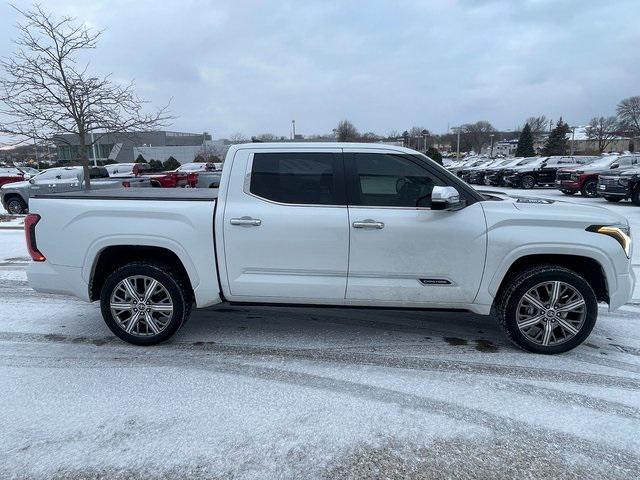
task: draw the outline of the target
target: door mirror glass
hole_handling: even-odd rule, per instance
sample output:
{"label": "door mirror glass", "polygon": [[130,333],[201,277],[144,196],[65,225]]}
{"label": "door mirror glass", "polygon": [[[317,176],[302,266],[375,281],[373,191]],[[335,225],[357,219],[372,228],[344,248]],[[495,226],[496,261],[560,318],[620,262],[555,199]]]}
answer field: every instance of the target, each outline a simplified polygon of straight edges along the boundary
{"label": "door mirror glass", "polygon": [[455,188],[450,186],[434,186],[431,196],[431,209],[434,210],[450,210],[448,211],[458,210],[464,207],[466,202]]}
{"label": "door mirror glass", "polygon": [[36,179],[32,178],[28,180],[30,184],[35,184],[35,180]]}
{"label": "door mirror glass", "polygon": [[614,169],[619,168],[619,164],[618,163],[614,163],[611,165],[611,169]]}

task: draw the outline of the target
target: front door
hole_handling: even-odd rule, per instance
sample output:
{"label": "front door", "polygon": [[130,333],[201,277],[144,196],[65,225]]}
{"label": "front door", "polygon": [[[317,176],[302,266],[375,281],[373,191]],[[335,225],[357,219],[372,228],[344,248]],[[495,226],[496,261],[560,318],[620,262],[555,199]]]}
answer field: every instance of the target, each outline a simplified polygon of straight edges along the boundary
{"label": "front door", "polygon": [[342,153],[340,149],[327,149],[319,153],[316,148],[313,152],[267,149],[259,151],[238,150],[232,166],[230,185],[243,185],[243,188],[232,188],[228,190],[224,218],[224,240],[226,267],[231,300],[254,299],[268,301],[299,301],[303,303],[340,303],[344,301],[347,275],[349,235],[348,213],[345,201]]}
{"label": "front door", "polygon": [[412,155],[381,153],[349,153],[345,148],[345,157],[349,206],[349,219],[351,230],[349,271],[346,300],[354,302],[362,301],[381,302],[406,306],[470,303],[474,300],[481,282],[485,259],[487,237],[485,216],[481,204],[477,202],[457,211],[430,211],[430,194],[435,185],[445,186],[448,182],[443,174],[437,175]]}

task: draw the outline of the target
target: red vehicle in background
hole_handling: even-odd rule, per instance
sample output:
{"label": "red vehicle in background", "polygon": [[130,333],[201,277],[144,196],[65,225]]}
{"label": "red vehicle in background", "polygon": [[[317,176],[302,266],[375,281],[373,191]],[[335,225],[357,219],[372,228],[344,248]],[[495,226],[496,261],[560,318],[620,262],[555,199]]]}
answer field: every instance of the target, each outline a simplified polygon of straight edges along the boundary
{"label": "red vehicle in background", "polygon": [[189,185],[188,175],[186,173],[177,171],[153,172],[148,164],[144,163],[119,163],[105,166],[108,172],[110,177],[122,178],[131,177],[141,177],[149,179],[152,187],[170,188],[185,187]]}
{"label": "red vehicle in background", "polygon": [[39,173],[36,169],[31,168],[27,167],[4,167],[0,166],[0,186],[10,183],[22,181],[27,180]]}
{"label": "red vehicle in background", "polygon": [[194,162],[192,163],[187,163],[180,166],[175,172],[179,172],[187,174],[188,180],[188,185],[193,188],[196,188],[198,183],[198,172],[212,172],[220,170],[215,163],[211,162]]}

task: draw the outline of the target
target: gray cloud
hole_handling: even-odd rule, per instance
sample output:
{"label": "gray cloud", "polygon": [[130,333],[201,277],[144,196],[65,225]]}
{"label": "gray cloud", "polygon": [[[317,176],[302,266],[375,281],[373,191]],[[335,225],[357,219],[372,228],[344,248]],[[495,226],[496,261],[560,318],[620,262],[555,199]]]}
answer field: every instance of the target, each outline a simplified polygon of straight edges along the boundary
{"label": "gray cloud", "polygon": [[[640,13],[638,0],[601,1],[501,0],[366,2],[280,0],[276,2],[187,0],[178,2],[57,0],[43,3],[44,8],[76,17],[106,31],[91,63],[96,70],[124,80],[135,78],[139,94],[158,106],[173,96],[172,111],[179,116],[172,128],[193,131],[209,130],[218,138],[240,130],[248,135],[266,132],[287,135],[290,119],[296,119],[300,133],[328,133],[342,117],[351,119],[360,129],[384,133],[418,124],[442,133],[449,124],[488,119],[500,128],[514,128],[528,116],[542,114],[555,118],[562,115],[571,123],[585,123],[591,116],[613,113],[618,99],[639,93],[640,61],[638,54],[640,31],[634,24]],[[10,53],[15,13],[6,5],[0,7],[0,30],[5,34],[0,44],[0,55]]]}

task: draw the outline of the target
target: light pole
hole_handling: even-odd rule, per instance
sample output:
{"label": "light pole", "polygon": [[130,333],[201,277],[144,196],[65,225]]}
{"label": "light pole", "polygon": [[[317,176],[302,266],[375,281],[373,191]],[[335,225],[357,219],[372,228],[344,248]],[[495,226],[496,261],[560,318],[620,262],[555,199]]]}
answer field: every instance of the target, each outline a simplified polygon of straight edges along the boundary
{"label": "light pole", "polygon": [[452,131],[453,131],[458,134],[457,135],[456,158],[458,162],[460,159],[460,131],[461,127],[452,127]]}
{"label": "light pole", "polygon": [[494,136],[495,136],[494,134],[490,134],[490,158],[493,158],[493,154]]}
{"label": "light pole", "polygon": [[295,130],[295,120],[292,120],[292,140],[295,140],[296,133]]}
{"label": "light pole", "polygon": [[424,137],[424,151],[426,155],[427,149],[427,138],[429,134],[428,130],[425,129],[421,132]]}
{"label": "light pole", "polygon": [[573,156],[574,154],[574,150],[575,132],[576,126],[571,126],[572,134],[570,151],[570,155]]}

